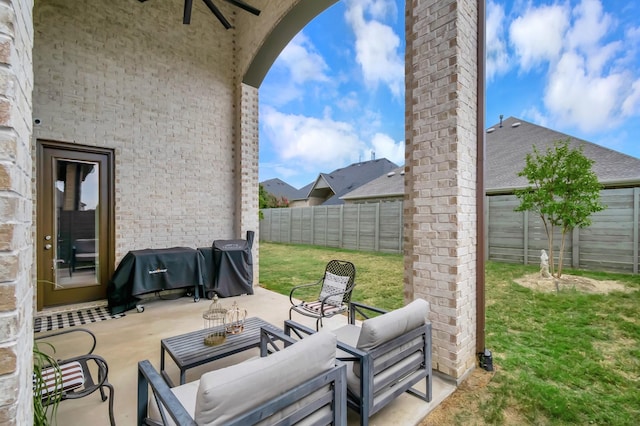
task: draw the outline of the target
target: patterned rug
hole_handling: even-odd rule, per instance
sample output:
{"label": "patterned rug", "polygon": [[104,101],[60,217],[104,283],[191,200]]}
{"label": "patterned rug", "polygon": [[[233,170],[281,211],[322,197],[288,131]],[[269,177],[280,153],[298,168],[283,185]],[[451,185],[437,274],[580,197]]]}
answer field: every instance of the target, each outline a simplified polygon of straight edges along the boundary
{"label": "patterned rug", "polygon": [[49,331],[95,322],[124,317],[124,313],[113,315],[112,316],[107,306],[103,306],[93,308],[52,314],[47,316],[37,317],[34,320],[34,333]]}

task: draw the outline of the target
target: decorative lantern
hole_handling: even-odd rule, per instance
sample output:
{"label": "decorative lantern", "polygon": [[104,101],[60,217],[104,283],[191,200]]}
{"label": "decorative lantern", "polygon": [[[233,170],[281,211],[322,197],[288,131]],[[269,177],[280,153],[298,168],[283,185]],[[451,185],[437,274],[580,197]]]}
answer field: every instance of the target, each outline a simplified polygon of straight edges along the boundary
{"label": "decorative lantern", "polygon": [[217,294],[214,294],[213,300],[208,310],[203,313],[204,327],[208,332],[204,338],[204,344],[207,346],[213,346],[218,345],[224,342],[226,338],[226,331],[225,322],[227,311],[218,301]]}
{"label": "decorative lantern", "polygon": [[238,307],[237,302],[233,302],[232,306],[226,313],[225,326],[227,334],[238,334],[242,332],[244,328],[244,324],[247,314],[247,310]]}

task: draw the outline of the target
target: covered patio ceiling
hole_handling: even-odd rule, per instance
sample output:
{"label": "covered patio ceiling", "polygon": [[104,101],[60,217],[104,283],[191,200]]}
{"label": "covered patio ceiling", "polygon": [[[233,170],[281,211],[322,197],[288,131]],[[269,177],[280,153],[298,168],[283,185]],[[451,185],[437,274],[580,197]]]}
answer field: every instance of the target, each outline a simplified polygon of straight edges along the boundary
{"label": "covered patio ceiling", "polygon": [[[233,27],[225,17],[217,6],[213,2],[212,0],[202,0],[205,4],[227,30]],[[262,11],[240,0],[223,0],[258,17]],[[193,0],[185,0],[184,7],[183,24],[190,24],[193,2]],[[142,3],[146,2],[148,0],[138,0]]]}

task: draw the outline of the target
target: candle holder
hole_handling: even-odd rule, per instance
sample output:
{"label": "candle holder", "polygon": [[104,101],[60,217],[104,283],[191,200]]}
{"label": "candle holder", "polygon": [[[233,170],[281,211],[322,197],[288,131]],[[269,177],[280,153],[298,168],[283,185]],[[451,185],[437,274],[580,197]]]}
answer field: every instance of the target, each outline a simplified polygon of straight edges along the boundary
{"label": "candle holder", "polygon": [[244,325],[247,314],[247,310],[238,307],[237,302],[233,302],[232,307],[226,312],[225,319],[225,326],[227,334],[237,334],[241,333],[244,329]]}

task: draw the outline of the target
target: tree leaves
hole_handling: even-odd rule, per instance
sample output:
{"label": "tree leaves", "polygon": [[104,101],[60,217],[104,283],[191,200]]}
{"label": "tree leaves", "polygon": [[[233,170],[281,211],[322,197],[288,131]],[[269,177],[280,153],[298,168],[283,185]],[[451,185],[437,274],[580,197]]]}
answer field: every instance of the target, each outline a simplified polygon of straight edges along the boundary
{"label": "tree leaves", "polygon": [[517,175],[526,177],[529,183],[527,188],[516,190],[515,194],[521,202],[516,211],[533,211],[541,216],[549,242],[550,262],[552,274],[554,270],[553,243],[553,232],[555,227],[560,227],[562,231],[562,238],[558,263],[558,277],[561,276],[564,247],[566,234],[577,227],[585,227],[591,224],[590,214],[603,210],[605,206],[600,203],[600,192],[602,188],[595,173],[590,169],[595,161],[586,157],[582,151],[582,147],[571,148],[568,140],[557,141],[542,154],[534,145],[532,153],[527,154],[524,169]]}

